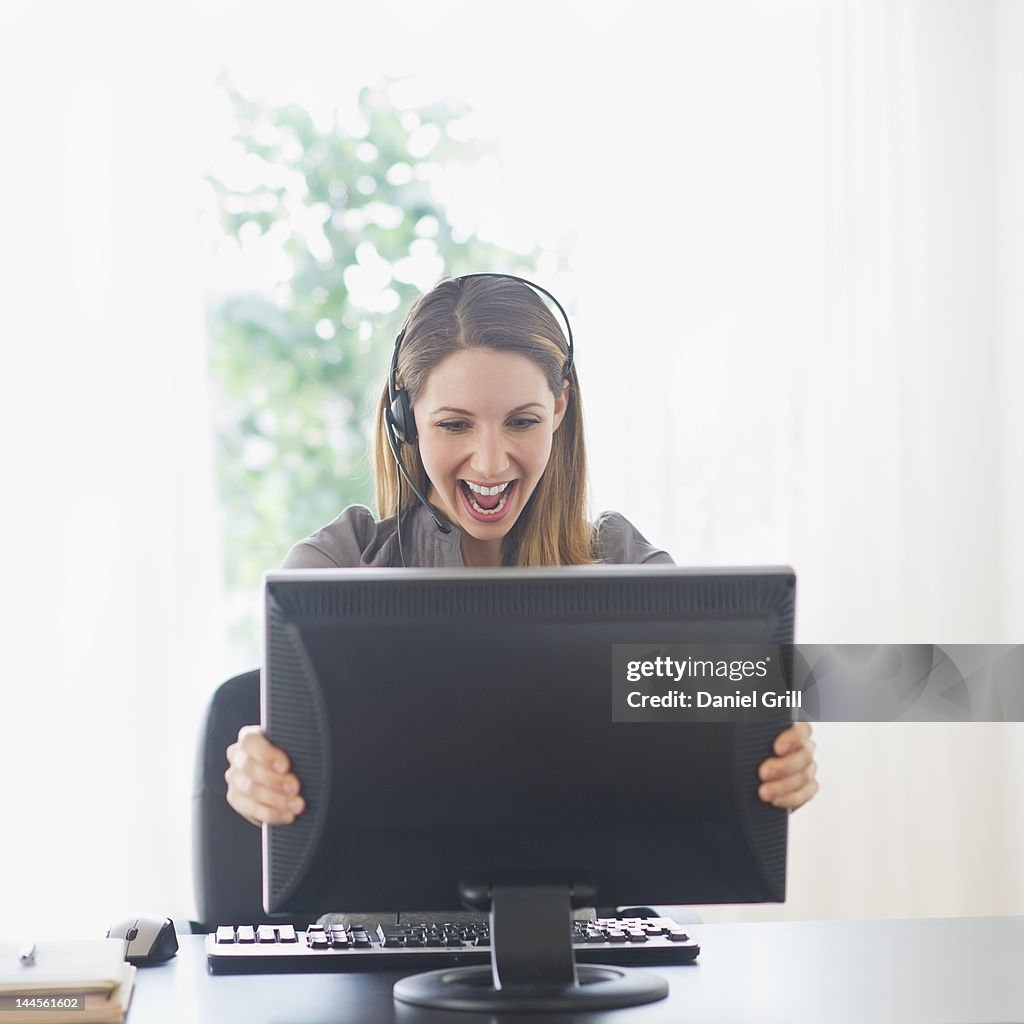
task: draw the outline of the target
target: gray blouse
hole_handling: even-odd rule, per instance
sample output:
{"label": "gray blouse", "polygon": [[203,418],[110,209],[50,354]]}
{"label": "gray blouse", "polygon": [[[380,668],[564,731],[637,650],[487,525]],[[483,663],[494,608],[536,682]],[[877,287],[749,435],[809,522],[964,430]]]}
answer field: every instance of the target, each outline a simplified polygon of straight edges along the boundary
{"label": "gray blouse", "polygon": [[[345,509],[334,521],[292,547],[281,566],[286,569],[400,566],[395,518],[377,522],[367,507],[353,504]],[[412,567],[462,567],[461,534],[456,526],[446,535],[438,529],[428,511],[420,504],[402,520],[402,549],[405,565]],[[625,517],[615,512],[603,512],[595,523],[595,556],[599,562],[625,564],[658,563],[672,564],[672,559],[666,552],[651,545]]]}

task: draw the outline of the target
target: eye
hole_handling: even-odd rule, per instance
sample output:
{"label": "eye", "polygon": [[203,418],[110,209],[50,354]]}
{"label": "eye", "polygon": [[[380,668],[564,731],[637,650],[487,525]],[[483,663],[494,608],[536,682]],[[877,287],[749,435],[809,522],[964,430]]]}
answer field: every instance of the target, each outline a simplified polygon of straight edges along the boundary
{"label": "eye", "polygon": [[518,417],[508,421],[510,426],[514,429],[519,430],[525,430],[538,424],[541,420],[531,417]]}
{"label": "eye", "polygon": [[454,420],[437,422],[436,426],[445,431],[451,433],[459,433],[467,429],[469,425],[466,421]]}

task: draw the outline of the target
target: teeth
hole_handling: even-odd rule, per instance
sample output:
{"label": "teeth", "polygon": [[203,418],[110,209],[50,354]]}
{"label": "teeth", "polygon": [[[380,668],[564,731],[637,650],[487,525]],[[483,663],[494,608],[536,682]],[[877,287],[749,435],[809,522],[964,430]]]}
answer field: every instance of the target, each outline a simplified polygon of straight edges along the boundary
{"label": "teeth", "polygon": [[471,495],[469,498],[470,503],[476,512],[485,515],[493,516],[499,513],[504,508],[507,503],[508,498],[508,494],[504,493],[495,508],[491,509],[484,509],[479,505]]}
{"label": "teeth", "polygon": [[510,485],[511,481],[507,481],[492,487],[481,486],[466,480],[464,482],[471,491],[486,496],[492,496],[501,493]]}

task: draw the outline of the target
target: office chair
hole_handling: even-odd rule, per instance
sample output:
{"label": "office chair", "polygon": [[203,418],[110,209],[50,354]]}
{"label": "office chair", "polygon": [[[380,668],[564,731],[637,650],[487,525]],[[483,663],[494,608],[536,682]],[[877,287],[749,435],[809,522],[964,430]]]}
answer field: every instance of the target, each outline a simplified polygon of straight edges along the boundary
{"label": "office chair", "polygon": [[279,920],[305,927],[309,922],[292,915],[277,916],[265,914],[262,904],[261,832],[232,809],[226,801],[227,784],[224,775],[227,768],[226,748],[236,740],[240,727],[260,722],[259,670],[252,670],[233,677],[219,686],[210,701],[200,735],[192,801],[194,889],[199,921],[191,923],[193,932],[211,931],[224,924],[255,924]]}

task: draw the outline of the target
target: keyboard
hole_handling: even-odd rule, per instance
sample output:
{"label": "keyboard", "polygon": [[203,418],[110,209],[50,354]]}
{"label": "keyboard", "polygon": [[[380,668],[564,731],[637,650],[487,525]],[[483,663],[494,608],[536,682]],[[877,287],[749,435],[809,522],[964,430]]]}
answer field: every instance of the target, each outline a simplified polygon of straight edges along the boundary
{"label": "keyboard", "polygon": [[[356,925],[312,925],[303,932],[288,924],[224,925],[206,937],[207,961],[212,974],[230,974],[363,971],[397,969],[427,969],[486,963],[491,959],[488,917],[477,920],[444,920]],[[579,920],[572,922],[574,951],[577,962],[631,966],[691,963],[699,954],[700,946],[679,924],[667,917]]]}

